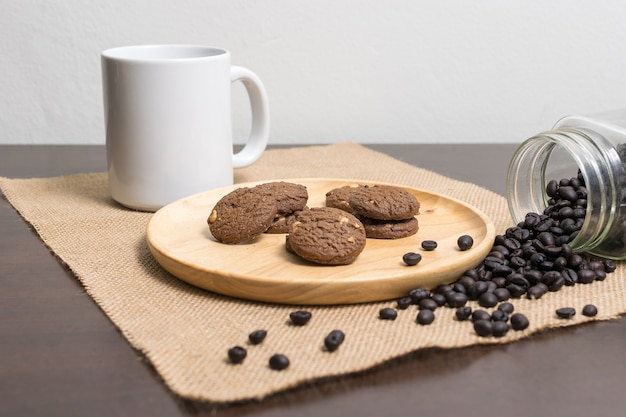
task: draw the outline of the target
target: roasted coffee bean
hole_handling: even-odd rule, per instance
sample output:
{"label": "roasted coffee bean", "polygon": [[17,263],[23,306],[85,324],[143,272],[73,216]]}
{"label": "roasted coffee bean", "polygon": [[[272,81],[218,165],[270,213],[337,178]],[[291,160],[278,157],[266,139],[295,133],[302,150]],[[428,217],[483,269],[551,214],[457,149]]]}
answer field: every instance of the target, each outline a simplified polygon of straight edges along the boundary
{"label": "roasted coffee bean", "polygon": [[491,320],[491,316],[487,311],[483,310],[474,310],[472,313],[471,318],[472,316],[472,321],[487,320]]}
{"label": "roasted coffee bean", "polygon": [[497,309],[492,312],[491,316],[491,320],[494,321],[502,321],[507,322],[509,319],[509,315],[505,312],[501,310]]}
{"label": "roasted coffee bean", "polygon": [[553,233],[548,231],[549,232],[544,232],[540,233],[537,235],[537,239],[543,243],[546,247],[555,245],[555,237]]}
{"label": "roasted coffee bean", "polygon": [[487,291],[488,286],[486,282],[484,281],[477,281],[474,286],[470,287],[467,291],[468,298],[471,300],[477,300],[480,296],[481,295]]}
{"label": "roasted coffee bean", "polygon": [[446,299],[447,303],[450,308],[456,308],[464,306],[467,302],[468,301],[468,297],[464,294],[463,293],[453,292],[454,293],[449,293],[446,295]]}
{"label": "roasted coffee bean", "polygon": [[522,295],[526,293],[527,289],[516,284],[509,284],[505,287],[509,292],[512,298],[518,298],[522,296]]}
{"label": "roasted coffee bean", "polygon": [[495,254],[500,254],[501,256],[508,257],[511,255],[511,251],[503,245],[494,245],[491,250],[491,251],[489,255],[494,256],[500,256]]}
{"label": "roasted coffee bean", "polygon": [[248,337],[250,343],[254,345],[257,345],[263,342],[267,334],[266,330],[259,329],[261,330],[256,330],[250,333]]}
{"label": "roasted coffee bean", "polygon": [[379,311],[379,318],[385,320],[395,320],[397,317],[397,312],[395,309],[391,308],[384,308]]}
{"label": "roasted coffee bean", "polygon": [[510,318],[510,322],[513,329],[517,331],[525,330],[529,326],[529,322],[526,316],[521,313],[514,313]]}
{"label": "roasted coffee bean", "polygon": [[270,357],[269,362],[269,367],[274,370],[283,370],[289,367],[290,363],[288,357],[282,354],[275,354]]}
{"label": "roasted coffee bean", "polygon": [[558,256],[553,262],[553,266],[554,270],[558,271],[562,271],[566,269],[567,267],[567,260],[566,258],[562,256]]}
{"label": "roasted coffee bean", "polygon": [[514,233],[513,237],[505,239],[503,243],[503,246],[510,251],[514,251],[520,248],[521,246],[521,241],[516,238]]}
{"label": "roasted coffee bean", "polygon": [[412,300],[414,304],[419,304],[419,303],[422,299],[427,298],[430,296],[430,291],[425,288],[421,288],[412,289],[409,293],[409,295]]}
{"label": "roasted coffee bean", "polygon": [[525,266],[526,264],[526,260],[522,257],[518,256],[514,256],[509,259],[510,266],[514,268],[521,268]]}
{"label": "roasted coffee bean", "polygon": [[550,217],[546,216],[540,216],[540,218],[539,222],[535,225],[533,229],[536,233],[540,233],[549,230],[549,228],[553,226],[554,222]]}
{"label": "roasted coffee bean", "polygon": [[432,300],[440,307],[445,305],[447,301],[446,298],[447,297],[443,294],[433,294],[431,297]]}
{"label": "roasted coffee bean", "polygon": [[293,324],[298,326],[302,326],[308,323],[309,320],[311,319],[312,315],[309,311],[302,310],[298,310],[298,311],[291,312],[289,316]]}
{"label": "roasted coffee bean", "polygon": [[426,251],[431,251],[436,249],[437,247],[437,242],[433,240],[423,240],[421,244],[422,248]]}
{"label": "roasted coffee bean", "polygon": [[605,260],[604,259],[603,264],[604,262],[605,272],[610,273],[614,272],[615,271],[617,267],[616,263],[612,260]]}
{"label": "roasted coffee bean", "polygon": [[546,186],[546,193],[549,197],[553,197],[557,196],[557,191],[558,193],[559,187],[558,182],[555,180],[550,180]]}
{"label": "roasted coffee bean", "polygon": [[423,309],[425,310],[420,310],[418,314],[416,319],[419,324],[424,325],[428,325],[432,323],[434,321],[435,317],[433,311],[428,309]]}
{"label": "roasted coffee bean", "polygon": [[463,306],[465,307],[460,307],[456,309],[455,315],[456,317],[459,321],[463,321],[467,320],[470,316],[472,312],[472,311],[471,307],[467,306]]}
{"label": "roasted coffee bean", "polygon": [[548,287],[549,291],[554,292],[559,291],[565,284],[565,280],[563,276],[559,275]]}
{"label": "roasted coffee bean", "polygon": [[459,293],[466,294],[466,289],[463,285],[458,282],[452,284],[453,292]]}
{"label": "roasted coffee bean", "polygon": [[408,252],[403,255],[403,261],[406,265],[410,266],[414,266],[418,264],[422,259],[422,258],[421,254],[413,252]]}
{"label": "roasted coffee bean", "polygon": [[475,283],[476,281],[472,278],[466,275],[463,276],[456,281],[465,288],[465,293],[467,293],[467,290],[472,287]]}
{"label": "roasted coffee bean", "polygon": [[591,283],[596,279],[596,275],[595,271],[587,269],[582,269],[577,272],[578,280],[579,283],[587,284]]}
{"label": "roasted coffee bean", "polygon": [[526,294],[528,299],[533,299],[537,300],[539,299],[548,292],[548,288],[545,284],[541,283],[538,283],[528,289]]}
{"label": "roasted coffee bean", "polygon": [[584,261],[582,257],[583,256],[581,256],[577,254],[573,254],[568,260],[568,265],[569,267],[574,269],[579,267],[583,262]]}
{"label": "roasted coffee bean", "polygon": [[578,276],[576,272],[572,269],[569,269],[569,268],[562,271],[561,274],[563,276],[565,283],[566,286],[571,286],[577,283],[578,281]]}
{"label": "roasted coffee bean", "polygon": [[496,288],[504,288],[506,285],[506,278],[504,277],[494,277],[491,282],[492,282],[495,284]]}
{"label": "roasted coffee bean", "polygon": [[326,348],[330,353],[338,349],[340,345],[344,342],[345,338],[345,334],[340,330],[333,330],[328,334],[324,340],[324,344]]}
{"label": "roasted coffee bean", "polygon": [[536,267],[541,265],[542,264],[547,261],[547,256],[544,254],[539,252],[534,254],[530,257],[530,264]]}
{"label": "roasted coffee bean", "polygon": [[507,276],[507,284],[514,284],[519,286],[523,288],[527,288],[531,286],[529,282],[522,274],[514,273]]}
{"label": "roasted coffee bean", "polygon": [[565,308],[560,308],[556,310],[556,315],[561,318],[568,319],[572,317],[576,314],[576,310],[574,308],[570,307],[563,307]]}
{"label": "roasted coffee bean", "polygon": [[246,358],[247,354],[247,353],[246,349],[240,346],[237,346],[230,348],[227,353],[230,361],[234,364],[238,364],[242,362]]}
{"label": "roasted coffee bean", "polygon": [[606,272],[603,270],[595,270],[595,280],[598,281],[604,281],[606,278]]}
{"label": "roasted coffee bean", "polygon": [[470,249],[473,245],[474,242],[472,237],[468,235],[463,235],[458,238],[457,243],[458,246],[461,251],[466,251]]}
{"label": "roasted coffee bean", "polygon": [[453,290],[452,286],[448,284],[440,284],[442,285],[438,285],[434,290],[433,293],[441,294],[445,294],[444,295],[449,292],[452,292]]}
{"label": "roasted coffee bean", "polygon": [[528,281],[530,285],[535,285],[538,283],[542,281],[544,273],[538,270],[534,269],[523,272],[525,273],[524,274],[524,278]]}
{"label": "roasted coffee bean", "polygon": [[396,308],[399,309],[404,310],[408,308],[412,303],[412,299],[410,296],[406,296],[401,298],[396,301]]}
{"label": "roasted coffee bean", "polygon": [[524,228],[528,229],[532,229],[539,223],[541,219],[539,214],[535,213],[527,213],[525,217],[524,224]]}
{"label": "roasted coffee bean", "polygon": [[495,294],[486,292],[479,297],[478,302],[480,306],[488,308],[493,307],[497,305],[499,301],[496,295]]}
{"label": "roasted coffee bean", "polygon": [[509,327],[506,321],[494,321],[492,324],[492,335],[495,337],[502,337],[506,335],[509,329]]}
{"label": "roasted coffee bean", "polygon": [[435,310],[439,307],[438,303],[434,300],[431,298],[425,298],[420,301],[418,306],[420,310],[424,310],[425,309],[434,311]]}
{"label": "roasted coffee bean", "polygon": [[576,191],[573,187],[569,186],[564,186],[566,187],[560,187],[558,193],[560,198],[573,202],[577,200],[578,199],[578,195]]}
{"label": "roasted coffee bean", "polygon": [[600,270],[604,271],[604,264],[601,262],[597,260],[593,260],[589,262],[588,267],[590,269],[596,271],[596,272]]}
{"label": "roasted coffee bean", "polygon": [[541,282],[546,285],[549,286],[558,278],[562,276],[558,271],[547,271],[542,275]]}
{"label": "roasted coffee bean", "polygon": [[514,310],[514,305],[508,302],[504,302],[500,304],[499,304],[497,308],[498,310],[503,311],[508,314],[510,315]]}
{"label": "roasted coffee bean", "polygon": [[496,288],[493,292],[496,297],[497,297],[498,301],[505,301],[510,299],[511,295],[508,289],[504,288]]}
{"label": "roasted coffee bean", "polygon": [[478,320],[473,322],[473,327],[477,335],[484,337],[492,336],[493,332],[493,323],[489,320]]}
{"label": "roasted coffee bean", "polygon": [[598,311],[596,306],[592,304],[588,304],[583,307],[582,312],[583,315],[588,317],[592,317],[597,315]]}

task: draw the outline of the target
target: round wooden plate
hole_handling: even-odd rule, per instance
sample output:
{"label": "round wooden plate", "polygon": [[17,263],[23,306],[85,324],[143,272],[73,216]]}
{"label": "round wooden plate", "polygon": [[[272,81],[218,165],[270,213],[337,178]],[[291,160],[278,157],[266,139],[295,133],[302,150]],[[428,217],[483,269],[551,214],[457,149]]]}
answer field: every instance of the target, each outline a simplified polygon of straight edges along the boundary
{"label": "round wooden plate", "polygon": [[[206,221],[217,201],[235,188],[256,185],[265,181],[232,186],[200,193],[169,204],[154,214],[147,228],[147,239],[152,254],[161,266],[178,278],[195,286],[226,295],[253,300],[287,304],[347,304],[386,300],[402,297],[412,289],[420,286],[430,288],[456,280],[464,271],[477,265],[490,252],[495,236],[494,225],[482,212],[458,200],[418,189],[403,187],[416,196],[421,203],[418,234],[410,237],[394,240],[368,239],[364,250],[353,264],[341,266],[322,266],[305,261],[285,250],[285,235],[265,234],[246,244],[230,245],[217,242],[212,236]],[[348,184],[377,184],[373,182],[331,179],[296,179],[287,181],[305,185],[309,193],[308,207],[324,206],[326,191]],[[424,259],[416,266],[405,266],[401,256],[410,251],[421,253]],[[457,244],[458,237],[465,234],[471,235],[475,242],[469,251],[459,251]],[[434,240],[439,243],[436,250],[428,252],[421,249],[422,240]]]}

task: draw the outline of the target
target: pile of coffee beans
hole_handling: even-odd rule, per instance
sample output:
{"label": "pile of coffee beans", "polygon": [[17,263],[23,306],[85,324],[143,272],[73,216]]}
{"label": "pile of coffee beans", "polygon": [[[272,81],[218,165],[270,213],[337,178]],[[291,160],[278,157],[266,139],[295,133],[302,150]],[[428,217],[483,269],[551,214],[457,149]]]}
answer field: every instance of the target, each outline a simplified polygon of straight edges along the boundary
{"label": "pile of coffee beans", "polygon": [[[476,301],[482,308],[493,308],[510,299],[525,297],[529,299],[538,299],[547,293],[559,291],[564,287],[604,280],[608,274],[616,270],[616,263],[612,261],[574,252],[569,244],[578,234],[585,220],[587,203],[587,191],[580,172],[576,177],[549,181],[546,187],[546,193],[550,198],[543,213],[528,213],[522,222],[506,230],[504,234],[496,236],[490,252],[478,266],[467,271],[453,284],[439,286],[432,291],[422,288],[413,289],[407,296],[397,300],[396,309],[406,309],[411,304],[417,305],[420,311],[417,320],[421,324],[431,324],[434,320],[434,311],[439,307],[457,308],[457,319],[462,320],[472,317],[476,333],[481,336],[493,336],[500,337],[506,334],[509,328],[507,322],[509,313],[502,314],[499,309],[491,313],[477,314],[480,310],[473,312],[465,304],[469,301]],[[510,317],[510,326],[515,330],[523,330],[529,326],[527,318],[518,313]],[[460,250],[468,250],[473,243],[470,236],[461,236],[458,241]],[[565,307],[556,311],[558,317],[570,318],[576,313],[573,308]],[[437,244],[433,241],[423,241],[422,250],[435,250]],[[584,307],[589,317],[598,313],[594,305]]]}

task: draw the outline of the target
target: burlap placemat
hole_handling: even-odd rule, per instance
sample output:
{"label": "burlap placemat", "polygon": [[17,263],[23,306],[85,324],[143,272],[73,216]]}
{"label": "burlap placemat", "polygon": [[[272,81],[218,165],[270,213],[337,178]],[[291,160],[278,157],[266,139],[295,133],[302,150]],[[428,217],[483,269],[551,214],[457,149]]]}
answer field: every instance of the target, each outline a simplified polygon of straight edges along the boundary
{"label": "burlap placemat", "polygon": [[[152,214],[123,209],[108,196],[106,173],[94,173],[42,179],[0,179],[0,186],[9,201],[34,228],[45,243],[73,271],[88,293],[122,332],[131,345],[147,357],[169,387],[179,396],[211,402],[230,402],[263,397],[309,381],[361,371],[416,350],[430,347],[455,348],[476,344],[509,343],[550,327],[575,325],[589,320],[608,320],[626,312],[626,270],[622,264],[605,281],[565,288],[557,293],[550,293],[539,300],[514,299],[516,310],[524,312],[531,322],[530,328],[521,332],[510,331],[504,338],[479,338],[468,323],[453,320],[454,309],[439,308],[434,324],[420,327],[415,321],[416,309],[401,310],[396,321],[379,320],[378,313],[381,308],[396,305],[393,301],[350,306],[308,307],[314,318],[304,327],[288,326],[288,315],[298,307],[250,302],[217,295],[185,284],[164,271],[153,259],[146,244],[145,231]],[[236,171],[236,182],[303,177],[348,178],[396,183],[429,190],[455,197],[479,208],[493,219],[498,234],[511,225],[504,198],[478,186],[451,179],[410,165],[353,143],[332,145],[267,151],[259,161],[250,167]],[[570,306],[580,310],[588,301],[596,304],[600,313],[593,319],[578,314],[571,320],[557,319],[554,312],[557,307]],[[323,349],[323,339],[332,329],[343,329],[347,339],[338,351],[330,353]],[[242,365],[231,365],[227,359],[227,348],[240,344],[248,349],[248,356]],[[275,353],[285,353],[291,360],[291,366],[285,371],[273,371],[268,366],[268,358]],[[246,342],[248,333],[257,329],[268,329],[268,336],[262,344],[253,347]]]}

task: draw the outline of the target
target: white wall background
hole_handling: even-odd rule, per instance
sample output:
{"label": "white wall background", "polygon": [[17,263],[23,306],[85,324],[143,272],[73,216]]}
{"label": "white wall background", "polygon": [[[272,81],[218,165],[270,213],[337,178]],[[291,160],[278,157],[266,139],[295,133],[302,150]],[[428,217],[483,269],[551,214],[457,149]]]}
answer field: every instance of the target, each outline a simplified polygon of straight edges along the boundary
{"label": "white wall background", "polygon": [[[100,63],[99,52],[110,47],[146,43],[194,43],[225,47],[232,52],[234,64],[250,68],[263,79],[270,99],[272,123],[271,143],[329,143],[348,140],[362,143],[517,142],[548,127],[565,114],[583,114],[626,106],[626,2],[619,0],[572,1],[424,0],[123,0],[90,1],[80,0],[0,0],[0,143],[104,144]],[[233,87],[236,142],[247,135],[249,119],[243,87]]]}

